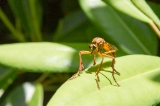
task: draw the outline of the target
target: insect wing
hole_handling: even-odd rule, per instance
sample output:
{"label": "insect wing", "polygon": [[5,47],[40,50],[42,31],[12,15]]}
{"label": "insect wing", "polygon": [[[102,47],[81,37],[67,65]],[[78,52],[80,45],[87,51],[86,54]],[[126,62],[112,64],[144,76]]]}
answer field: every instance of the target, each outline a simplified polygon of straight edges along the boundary
{"label": "insect wing", "polygon": [[115,46],[110,44],[112,47],[112,49],[117,51],[119,49]]}

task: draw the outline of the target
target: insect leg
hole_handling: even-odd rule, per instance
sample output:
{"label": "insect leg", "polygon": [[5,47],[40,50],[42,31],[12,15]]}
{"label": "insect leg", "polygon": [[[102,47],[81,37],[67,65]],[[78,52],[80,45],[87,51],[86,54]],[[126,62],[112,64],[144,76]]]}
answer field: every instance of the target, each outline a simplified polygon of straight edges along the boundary
{"label": "insect leg", "polygon": [[81,72],[84,67],[83,64],[81,54],[91,54],[91,52],[89,51],[79,51],[79,56],[80,60],[79,63],[79,67],[78,74]]}
{"label": "insect leg", "polygon": [[96,65],[96,54],[94,54],[94,61],[93,65]]}
{"label": "insect leg", "polygon": [[115,70],[114,66],[115,62],[115,58],[111,56],[109,57],[112,58],[112,62],[111,67],[113,68],[114,72],[115,72],[119,75],[121,74],[119,72]]}
{"label": "insect leg", "polygon": [[98,68],[97,72],[96,70],[96,76],[98,81],[98,75],[100,71],[104,58],[104,56],[99,53],[98,53],[102,59],[99,67]]}
{"label": "insect leg", "polygon": [[112,62],[111,66],[113,71],[112,74],[114,80],[118,86],[120,86],[117,82],[114,76],[114,72],[116,72],[119,76],[120,74],[120,73],[116,71],[114,67],[115,59],[115,58],[111,56],[112,60]]}
{"label": "insect leg", "polygon": [[91,52],[90,51],[86,51],[82,50],[84,51],[79,51],[79,60],[80,58],[79,63],[79,70],[76,72],[78,73],[76,73],[70,78],[68,79],[70,80],[78,76],[79,74],[79,72],[80,74],[83,68],[84,68],[81,55],[84,54],[91,54]]}
{"label": "insect leg", "polygon": [[[114,68],[115,60],[116,51],[115,50],[111,50],[107,52],[102,53],[104,54],[103,55],[108,57],[111,58],[112,58],[112,62],[111,67],[113,67]],[[115,72],[119,75],[120,75],[120,73],[114,69],[114,71]],[[114,55],[110,54],[113,53],[114,53]]]}
{"label": "insect leg", "polygon": [[112,64],[111,65],[113,72],[112,71],[112,76],[118,87],[119,86],[120,86],[117,82],[114,76],[115,71],[119,76],[121,74],[119,72],[115,70],[114,66],[115,62],[115,58],[112,56],[103,54],[103,55],[108,57],[112,59]]}

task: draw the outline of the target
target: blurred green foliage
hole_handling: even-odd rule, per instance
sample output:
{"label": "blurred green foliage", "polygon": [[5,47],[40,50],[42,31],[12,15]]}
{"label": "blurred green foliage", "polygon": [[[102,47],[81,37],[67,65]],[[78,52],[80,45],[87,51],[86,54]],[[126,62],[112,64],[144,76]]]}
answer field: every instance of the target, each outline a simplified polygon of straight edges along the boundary
{"label": "blurred green foliage", "polygon": [[[71,72],[76,72],[78,68],[78,50],[88,50],[88,45],[95,36],[104,38],[108,42],[115,45],[118,49],[117,56],[122,56],[136,54],[157,55],[159,50],[158,39],[160,35],[160,19],[159,21],[160,14],[159,7],[160,9],[160,4],[151,0],[147,0],[147,4],[144,0],[139,0],[140,2],[136,0],[122,0],[122,2],[118,2],[117,0],[50,0],[47,1],[43,0],[40,1],[36,0],[2,0],[0,4],[0,43],[1,43],[0,47],[1,51],[0,56],[0,64],[3,66],[0,70],[1,75],[0,76],[0,104],[7,104],[7,98],[12,98],[12,96],[17,89],[21,89],[20,94],[24,96],[24,92],[27,92],[25,82],[33,82],[26,85],[34,89],[29,98],[24,99],[22,104],[33,105],[33,100],[38,101],[34,104],[46,104],[50,98],[60,85],[69,78],[72,74]],[[85,68],[86,66],[87,68],[92,60],[92,56],[83,56]],[[46,45],[46,43],[38,43],[34,45],[30,44],[30,42],[55,42],[57,43]],[[55,63],[56,58],[60,62],[68,64],[62,69],[61,65]],[[49,67],[48,70],[53,70],[51,74],[47,72],[46,66],[52,66],[52,62],[54,62],[53,67]],[[18,47],[13,44],[7,45],[3,45],[1,44],[18,43]],[[46,60],[51,57],[51,62]],[[39,100],[36,95],[41,95]],[[141,2],[144,6],[138,6]],[[44,90],[44,101],[43,98],[43,88]],[[61,55],[65,55],[62,59]],[[16,101],[20,98],[17,97]],[[15,87],[15,90],[11,89]],[[40,59],[36,58],[40,57]]]}

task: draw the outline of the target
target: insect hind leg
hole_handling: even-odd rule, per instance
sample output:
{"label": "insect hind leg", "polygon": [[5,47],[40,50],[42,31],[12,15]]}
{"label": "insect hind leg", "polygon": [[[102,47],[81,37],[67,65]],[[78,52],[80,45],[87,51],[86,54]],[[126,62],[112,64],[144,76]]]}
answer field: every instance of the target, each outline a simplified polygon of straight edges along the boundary
{"label": "insect hind leg", "polygon": [[114,75],[116,72],[119,76],[121,74],[117,71],[116,70],[114,67],[115,62],[115,58],[112,56],[106,54],[108,53],[105,54],[104,52],[103,55],[112,59],[112,63],[111,64],[112,69],[113,73],[112,71],[112,76],[118,87],[119,86],[120,86],[116,80]]}

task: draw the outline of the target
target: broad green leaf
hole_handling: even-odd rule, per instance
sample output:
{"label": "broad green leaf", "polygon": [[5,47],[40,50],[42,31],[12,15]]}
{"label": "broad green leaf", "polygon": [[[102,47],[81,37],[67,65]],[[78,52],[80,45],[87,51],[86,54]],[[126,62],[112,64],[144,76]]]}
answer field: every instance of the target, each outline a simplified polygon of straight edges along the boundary
{"label": "broad green leaf", "polygon": [[[79,42],[81,41],[86,42],[90,41],[93,37],[94,36],[100,35],[99,34],[95,27],[91,24],[86,16],[82,10],[78,10],[80,11],[76,11],[68,15],[62,20],[60,20],[59,25],[55,34],[53,37],[54,37],[54,41],[67,42]],[[80,17],[82,18],[79,18]]]}
{"label": "broad green leaf", "polygon": [[16,77],[17,76],[17,72],[16,72],[13,70],[6,68],[0,66],[0,97],[1,97],[5,90],[13,81]]}
{"label": "broad green leaf", "polygon": [[[0,64],[1,64],[8,67],[19,69],[27,71],[42,72],[47,72],[45,71],[52,72],[66,72],[70,70],[71,72],[71,70],[75,72],[75,70],[78,70],[79,61],[79,57],[78,52],[81,50],[89,50],[88,48],[88,44],[84,43],[79,43],[63,44],[44,42],[39,43],[35,42],[33,43],[25,43],[9,44],[5,44],[0,46]],[[89,61],[93,61],[93,56],[88,55],[84,56],[86,55],[82,56],[84,61],[85,67],[91,62]]]}
{"label": "broad green leaf", "polygon": [[105,2],[116,9],[125,13],[133,17],[145,22],[150,23],[153,21],[142,12],[133,4],[131,0],[102,0]]}
{"label": "broad green leaf", "polygon": [[1,106],[11,106],[9,105],[14,106],[42,106],[43,104],[43,90],[41,85],[37,83],[36,84],[28,83],[29,82],[25,83],[22,85],[18,87],[17,87],[12,91],[11,92],[6,98],[4,102],[3,102]]}
{"label": "broad green leaf", "polygon": [[156,15],[154,12],[146,2],[145,0],[131,0],[133,4],[134,5],[143,13],[156,23],[159,28],[160,28],[160,20]]}
{"label": "broad green leaf", "polygon": [[105,68],[112,62],[109,60],[104,62],[102,68],[102,69],[99,74],[99,80],[100,90],[98,90],[97,85],[95,79],[95,73],[99,65],[93,66],[85,70],[76,78],[65,82],[57,91],[53,96],[49,102],[47,106],[148,106],[159,103],[160,101],[160,89],[159,91],[160,85],[160,58],[158,57],[146,55],[127,55],[129,56],[125,56],[116,58],[116,61],[115,68],[121,75],[119,76],[115,74],[115,77],[118,82],[121,86],[117,87],[112,77],[111,70],[113,69],[109,68]]}
{"label": "broad green leaf", "polygon": [[153,2],[147,2],[152,9],[159,18],[160,18],[160,14],[159,7],[160,9],[160,4],[157,3],[157,4]]}
{"label": "broad green leaf", "polygon": [[[116,45],[115,46],[119,48],[119,50],[123,50],[126,54],[149,54],[156,55],[157,53],[157,37],[154,31],[146,24],[133,18],[129,17],[128,16],[117,11],[116,11],[103,2],[99,0],[79,0],[82,8],[86,14],[90,19],[97,27],[107,42],[108,41],[109,41]],[[126,1],[128,0],[124,0]]]}
{"label": "broad green leaf", "polygon": [[[160,20],[158,18],[146,3],[144,0],[102,0],[105,2],[109,5],[118,10],[137,19],[147,23],[150,25],[160,38],[160,32],[158,28],[156,27],[158,26],[160,29]],[[158,25],[156,26],[154,23],[154,22]]]}

